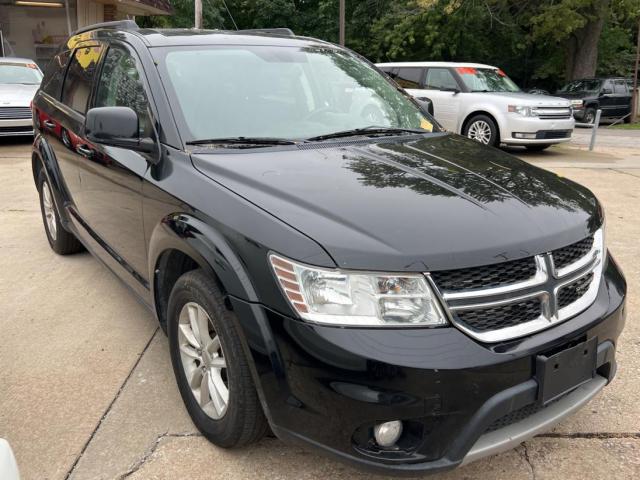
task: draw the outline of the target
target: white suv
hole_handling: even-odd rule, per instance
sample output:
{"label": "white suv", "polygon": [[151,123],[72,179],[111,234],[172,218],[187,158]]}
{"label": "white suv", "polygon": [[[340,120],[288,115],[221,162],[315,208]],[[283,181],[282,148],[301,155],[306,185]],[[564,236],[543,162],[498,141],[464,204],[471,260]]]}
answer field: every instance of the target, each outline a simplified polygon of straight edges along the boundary
{"label": "white suv", "polygon": [[542,150],[553,144],[569,141],[575,124],[570,102],[562,98],[524,93],[503,71],[496,67],[481,64],[446,62],[405,62],[377,64],[379,68],[389,75],[410,94],[417,98],[425,98],[432,101],[436,119],[448,130],[459,133],[489,145],[521,145],[533,150]]}

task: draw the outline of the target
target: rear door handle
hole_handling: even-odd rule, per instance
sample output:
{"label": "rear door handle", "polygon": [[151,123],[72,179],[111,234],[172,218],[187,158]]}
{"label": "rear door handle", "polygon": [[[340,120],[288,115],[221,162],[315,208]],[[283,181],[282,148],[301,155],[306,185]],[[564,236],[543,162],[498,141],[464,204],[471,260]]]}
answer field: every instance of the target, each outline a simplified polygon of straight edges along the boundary
{"label": "rear door handle", "polygon": [[80,145],[76,147],[77,154],[78,153],[87,158],[89,158],[93,157],[94,151],[86,146],[82,145]]}
{"label": "rear door handle", "polygon": [[55,128],[56,124],[53,122],[49,120],[44,120],[46,121],[43,121],[44,126],[50,129],[51,129]]}

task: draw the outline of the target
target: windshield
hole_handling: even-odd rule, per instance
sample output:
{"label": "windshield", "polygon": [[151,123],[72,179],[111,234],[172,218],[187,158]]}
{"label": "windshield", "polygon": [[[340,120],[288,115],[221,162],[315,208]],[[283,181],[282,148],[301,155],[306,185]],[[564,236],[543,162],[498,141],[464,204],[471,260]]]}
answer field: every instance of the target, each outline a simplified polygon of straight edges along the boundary
{"label": "windshield", "polygon": [[230,138],[273,138],[306,139],[342,131],[375,126],[382,127],[433,130],[432,120],[373,68],[350,53],[332,48],[245,46],[209,46],[202,48],[189,47],[167,50],[163,62],[159,62],[163,81],[177,103],[182,122],[188,131],[186,140]]}
{"label": "windshield", "polygon": [[517,92],[521,90],[501,69],[486,68],[459,67],[455,69],[461,77],[466,86],[473,92]]}
{"label": "windshield", "polygon": [[589,80],[580,80],[574,81],[566,85],[559,90],[559,92],[567,93],[580,92],[591,92],[596,93],[600,91],[602,81],[598,80],[591,79]]}
{"label": "windshield", "polygon": [[21,84],[36,85],[40,84],[42,77],[41,73],[35,64],[13,63],[0,63],[0,84]]}

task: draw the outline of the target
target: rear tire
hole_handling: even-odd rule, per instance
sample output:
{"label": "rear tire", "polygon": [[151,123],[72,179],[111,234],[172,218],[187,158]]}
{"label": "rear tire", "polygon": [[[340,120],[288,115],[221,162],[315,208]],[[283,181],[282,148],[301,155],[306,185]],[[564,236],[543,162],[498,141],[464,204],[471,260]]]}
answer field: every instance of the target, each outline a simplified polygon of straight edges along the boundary
{"label": "rear tire", "polygon": [[537,145],[527,145],[525,146],[527,150],[535,152],[543,151],[551,146],[551,144],[541,144]]}
{"label": "rear tire", "polygon": [[500,137],[497,125],[494,120],[486,115],[479,114],[474,116],[466,123],[463,134],[467,137],[486,145],[495,146],[499,143],[499,139]]}
{"label": "rear tire", "polygon": [[41,211],[46,235],[49,243],[53,251],[61,255],[67,255],[79,252],[85,249],[74,235],[66,230],[60,221],[60,217],[55,204],[50,186],[43,171],[40,171],[37,184],[40,200]]}
{"label": "rear tire", "polygon": [[197,428],[209,441],[223,448],[239,447],[259,441],[268,432],[268,424],[263,412],[243,349],[234,314],[225,307],[223,294],[214,280],[198,269],[186,273],[178,279],[170,295],[168,310],[168,335],[171,358],[178,387],[190,417]]}

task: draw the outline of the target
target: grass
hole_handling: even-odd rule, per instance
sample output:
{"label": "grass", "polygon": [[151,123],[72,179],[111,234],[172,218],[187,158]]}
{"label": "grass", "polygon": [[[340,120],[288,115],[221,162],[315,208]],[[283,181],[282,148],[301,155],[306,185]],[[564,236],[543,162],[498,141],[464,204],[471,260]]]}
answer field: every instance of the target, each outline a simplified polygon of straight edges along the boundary
{"label": "grass", "polygon": [[615,125],[609,128],[617,129],[636,130],[640,130],[640,122],[635,122],[637,123],[633,123],[625,124],[623,123]]}

